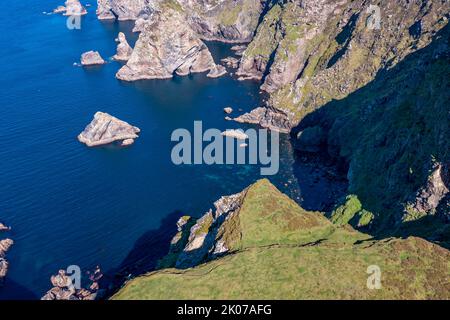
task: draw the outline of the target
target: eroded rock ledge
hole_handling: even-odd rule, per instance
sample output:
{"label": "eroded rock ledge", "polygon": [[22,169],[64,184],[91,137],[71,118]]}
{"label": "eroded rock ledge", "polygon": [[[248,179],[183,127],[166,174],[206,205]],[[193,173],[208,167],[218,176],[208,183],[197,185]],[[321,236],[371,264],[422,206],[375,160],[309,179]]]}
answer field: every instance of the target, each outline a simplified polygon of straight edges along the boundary
{"label": "eroded rock ledge", "polygon": [[113,59],[117,61],[128,61],[130,58],[133,50],[129,44],[128,43],[125,35],[123,32],[119,32],[116,42],[118,42],[116,55],[113,56]]}
{"label": "eroded rock ledge", "polygon": [[92,121],[78,137],[78,140],[90,147],[108,144],[117,141],[122,141],[122,145],[127,145],[132,144],[140,132],[140,129],[114,117],[106,113],[101,112],[97,112]]}

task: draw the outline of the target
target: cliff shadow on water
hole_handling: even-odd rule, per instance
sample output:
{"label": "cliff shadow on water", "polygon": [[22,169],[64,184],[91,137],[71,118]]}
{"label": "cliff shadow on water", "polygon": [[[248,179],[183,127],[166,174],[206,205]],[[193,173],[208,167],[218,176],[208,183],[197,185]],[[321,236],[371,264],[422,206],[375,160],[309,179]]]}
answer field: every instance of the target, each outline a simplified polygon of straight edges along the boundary
{"label": "cliff shadow on water", "polygon": [[[386,67],[377,73],[374,80],[341,100],[333,100],[307,115],[292,132],[292,138],[295,143],[297,134],[307,129],[311,132],[323,133],[324,137],[315,141],[321,141],[321,152],[327,155],[347,176],[349,184],[346,198],[342,198],[335,210],[330,212],[331,217],[341,206],[341,218],[358,228],[378,238],[417,236],[429,239],[445,247],[449,247],[450,232],[449,221],[450,214],[449,201],[449,193],[439,201],[439,205],[427,212],[417,212],[411,209],[411,204],[416,201],[420,190],[429,183],[433,171],[439,163],[444,169],[450,165],[450,121],[449,116],[450,94],[449,73],[450,75],[449,30],[448,24],[436,34],[430,44],[412,53],[396,64],[388,62]],[[446,189],[450,189],[445,174],[442,179]]]}
{"label": "cliff shadow on water", "polygon": [[171,239],[176,235],[176,222],[183,215],[181,211],[176,210],[164,217],[161,222],[159,228],[148,231],[138,238],[131,250],[117,268],[112,269],[105,272],[103,282],[100,287],[107,289],[106,297],[112,294],[128,280],[148,272],[154,271],[159,260],[165,256],[169,251]]}

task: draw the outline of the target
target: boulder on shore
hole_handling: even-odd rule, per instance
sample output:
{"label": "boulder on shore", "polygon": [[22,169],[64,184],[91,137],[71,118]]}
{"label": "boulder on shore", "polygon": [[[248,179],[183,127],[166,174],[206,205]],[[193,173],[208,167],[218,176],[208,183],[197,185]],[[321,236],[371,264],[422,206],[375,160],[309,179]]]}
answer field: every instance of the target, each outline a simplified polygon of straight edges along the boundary
{"label": "boulder on shore", "polygon": [[96,51],[90,51],[83,53],[81,56],[81,65],[85,66],[100,65],[105,64],[105,62],[98,52]]}
{"label": "boulder on shore", "polygon": [[126,38],[125,34],[123,32],[119,32],[118,37],[115,42],[118,42],[116,55],[113,56],[113,59],[117,61],[128,61],[131,55],[133,50],[127,41]]}
{"label": "boulder on shore", "polygon": [[108,144],[117,141],[123,141],[122,145],[129,145],[131,140],[137,139],[140,129],[114,117],[106,113],[101,112],[97,112],[92,121],[78,137],[78,140],[90,147]]}

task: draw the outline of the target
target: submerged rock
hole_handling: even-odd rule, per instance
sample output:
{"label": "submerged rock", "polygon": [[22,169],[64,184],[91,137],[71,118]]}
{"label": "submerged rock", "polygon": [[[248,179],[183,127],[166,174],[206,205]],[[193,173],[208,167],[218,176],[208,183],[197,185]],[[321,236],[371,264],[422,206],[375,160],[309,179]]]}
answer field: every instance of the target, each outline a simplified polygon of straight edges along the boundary
{"label": "submerged rock", "polygon": [[226,74],[227,72],[224,66],[220,65],[215,65],[214,67],[210,69],[209,74],[208,72],[207,77],[212,78],[217,78],[222,76]]}
{"label": "submerged rock", "polygon": [[133,50],[130,46],[127,41],[124,33],[123,32],[119,32],[118,37],[115,42],[118,42],[116,55],[113,56],[113,59],[119,61],[128,61],[131,55]]}
{"label": "submerged rock", "polygon": [[130,81],[145,79],[164,79],[171,78],[174,73],[181,75],[186,75],[190,73],[203,72],[216,68],[211,54],[206,46],[192,29],[188,26],[185,13],[170,6],[165,6],[153,14],[150,20],[143,24],[143,28],[132,54],[126,65],[117,72],[116,77],[121,80]]}
{"label": "submerged rock", "polygon": [[140,129],[114,117],[106,113],[101,112],[97,112],[92,121],[78,137],[78,140],[90,147],[102,145],[122,140],[125,145],[130,145],[130,140],[137,139]]}
{"label": "submerged rock", "polygon": [[96,51],[90,51],[83,53],[81,56],[81,65],[85,66],[100,65],[105,64],[105,62],[98,52]]}
{"label": "submerged rock", "polygon": [[11,228],[7,226],[0,222],[0,232],[3,231],[10,231],[11,229]]}

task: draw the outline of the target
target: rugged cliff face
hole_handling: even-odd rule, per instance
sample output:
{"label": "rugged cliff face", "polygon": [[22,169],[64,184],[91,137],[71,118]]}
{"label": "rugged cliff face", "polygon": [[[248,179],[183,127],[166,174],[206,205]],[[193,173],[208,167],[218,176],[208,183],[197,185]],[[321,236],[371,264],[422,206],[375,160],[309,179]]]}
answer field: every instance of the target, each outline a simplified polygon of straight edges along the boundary
{"label": "rugged cliff face", "polygon": [[245,76],[263,80],[262,89],[270,93],[269,105],[284,113],[293,127],[307,114],[322,106],[333,99],[341,99],[372,81],[380,69],[390,68],[403,59],[409,54],[429,44],[434,34],[448,22],[443,20],[450,9],[450,4],[445,1],[368,1],[294,0],[276,3],[263,18],[254,38],[243,55],[238,73]]}
{"label": "rugged cliff face", "polygon": [[[13,244],[13,240],[7,238],[5,239],[1,239],[0,242],[0,286],[2,286],[8,270],[9,264],[7,260],[6,259],[6,254],[7,252]],[[11,229],[0,222],[0,233],[3,232],[8,231]]]}
{"label": "rugged cliff face", "polygon": [[[187,23],[203,40],[216,40],[228,42],[249,42],[252,38],[264,6],[264,1],[258,0],[204,0],[200,1],[188,0],[171,0],[173,6],[176,6],[186,12]],[[109,19],[130,20],[136,20],[140,18],[139,23],[148,18],[154,10],[167,2],[167,0],[98,0],[98,5],[97,14],[99,19],[105,20]],[[141,31],[140,26],[135,31]]]}
{"label": "rugged cliff face", "polygon": [[[171,252],[161,263],[161,267],[177,267],[156,271],[129,281],[113,298],[118,299],[314,299],[401,299],[450,298],[450,281],[448,272],[449,251],[419,238],[375,240],[354,230],[349,225],[336,226],[319,213],[305,211],[286,196],[282,194],[268,180],[260,180],[240,193],[222,198],[215,203],[215,208],[193,223],[188,217],[183,217],[178,224],[178,233],[172,242]],[[381,273],[381,290],[368,290],[368,266],[378,268]]]}
{"label": "rugged cliff face", "polygon": [[143,24],[141,33],[129,60],[126,65],[119,70],[116,76],[119,79],[129,81],[144,79],[160,79],[171,78],[175,72],[179,75],[186,75],[190,73],[203,72],[210,70],[215,69],[215,64],[211,55],[208,49],[198,36],[188,25],[186,13],[179,5],[176,1],[167,1],[159,5],[158,9],[154,11],[148,20]]}

